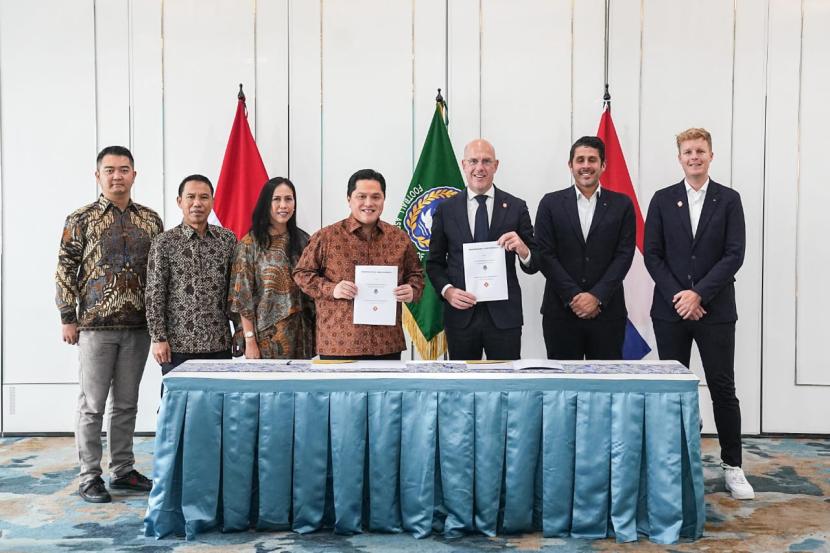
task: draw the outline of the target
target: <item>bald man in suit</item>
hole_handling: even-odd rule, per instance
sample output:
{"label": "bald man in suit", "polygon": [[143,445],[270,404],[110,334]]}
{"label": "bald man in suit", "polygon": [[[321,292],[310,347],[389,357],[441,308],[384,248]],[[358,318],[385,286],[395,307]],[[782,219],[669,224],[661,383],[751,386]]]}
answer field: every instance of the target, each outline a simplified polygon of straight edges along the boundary
{"label": "bald man in suit", "polygon": [[[493,146],[487,140],[477,139],[466,145],[462,164],[467,184],[465,190],[439,204],[434,213],[426,270],[434,288],[439,291],[444,301],[444,322],[450,359],[482,359],[482,351],[488,359],[505,360],[519,359],[521,355],[521,335],[523,322],[521,292],[516,272],[516,257],[520,258],[520,267],[527,273],[534,272],[530,265],[534,242],[533,229],[526,202],[493,185],[493,180],[499,165]],[[463,243],[496,241],[505,249],[508,291],[508,299],[478,303],[475,295],[465,290],[465,278],[463,260]]]}

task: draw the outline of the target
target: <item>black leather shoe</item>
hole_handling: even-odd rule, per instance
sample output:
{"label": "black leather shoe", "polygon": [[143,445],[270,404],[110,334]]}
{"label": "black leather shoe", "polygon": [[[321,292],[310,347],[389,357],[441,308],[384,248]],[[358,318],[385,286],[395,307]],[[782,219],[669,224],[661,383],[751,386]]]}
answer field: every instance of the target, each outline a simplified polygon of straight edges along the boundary
{"label": "black leather shoe", "polygon": [[152,481],[137,471],[132,469],[129,473],[111,480],[109,485],[113,489],[121,489],[144,492],[149,492],[152,488]]}
{"label": "black leather shoe", "polygon": [[83,483],[79,486],[79,495],[84,500],[91,503],[107,503],[111,502],[111,496],[107,490],[104,482],[98,475],[93,480]]}

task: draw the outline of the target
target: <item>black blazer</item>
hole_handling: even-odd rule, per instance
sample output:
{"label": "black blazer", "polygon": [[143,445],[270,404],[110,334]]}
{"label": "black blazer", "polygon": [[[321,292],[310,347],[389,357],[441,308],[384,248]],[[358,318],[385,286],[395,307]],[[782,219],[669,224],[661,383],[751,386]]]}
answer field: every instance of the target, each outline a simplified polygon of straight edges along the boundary
{"label": "black blazer", "polygon": [[[432,284],[439,295],[446,284],[465,290],[465,278],[463,264],[463,244],[473,242],[467,215],[467,188],[454,196],[440,203],[434,212],[426,270]],[[536,254],[533,229],[527,206],[524,201],[495,187],[493,212],[489,227],[489,240],[496,240],[506,232],[515,231],[531,251],[531,263]],[[496,327],[502,329],[521,327],[523,323],[521,293],[515,269],[516,257],[515,252],[505,252],[507,273],[508,299],[503,301],[485,302]],[[444,299],[444,326],[452,328],[464,328],[469,325],[474,309],[461,310],[455,309]],[[522,266],[523,270],[530,274],[535,272]]]}
{"label": "black blazer", "polygon": [[536,219],[537,256],[533,265],[545,275],[546,283],[541,312],[544,316],[559,319],[578,318],[568,305],[577,293],[589,292],[601,301],[601,310],[597,320],[618,320],[627,316],[623,286],[623,280],[632,264],[636,238],[636,221],[631,200],[625,195],[602,188],[596,206],[587,240],[584,239],[579,220],[575,187],[571,186],[563,190],[546,194],[540,202]]}
{"label": "black blazer", "polygon": [[743,263],[745,250],[745,222],[740,196],[736,191],[710,180],[702,208],[696,235],[692,237],[689,207],[684,181],[657,191],[651,200],[645,225],[644,254],[645,264],[655,283],[651,315],[654,320],[679,321],[680,317],[674,309],[672,299],[677,292],[691,288],[701,296],[703,308],[708,312],[700,321],[706,323],[733,322],[737,320],[734,284],[734,276]]}

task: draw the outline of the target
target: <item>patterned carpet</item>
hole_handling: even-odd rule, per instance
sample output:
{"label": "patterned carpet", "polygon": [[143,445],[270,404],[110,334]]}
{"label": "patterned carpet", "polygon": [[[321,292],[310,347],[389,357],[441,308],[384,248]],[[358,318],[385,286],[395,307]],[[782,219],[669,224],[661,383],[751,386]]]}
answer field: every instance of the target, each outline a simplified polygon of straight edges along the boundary
{"label": "patterned carpet", "polygon": [[[323,532],[302,536],[292,533],[209,533],[190,543],[180,539],[155,540],[143,537],[143,520],[147,496],[113,492],[113,504],[97,505],[86,504],[77,497],[76,457],[73,438],[0,438],[0,552],[106,551],[185,552],[253,551],[258,552],[413,552],[422,553],[487,552],[506,549],[517,553],[535,551],[700,551],[727,552],[830,551],[830,439],[746,439],[744,466],[758,496],[755,501],[737,502],[724,492],[715,439],[703,439],[707,518],[704,538],[696,542],[662,547],[642,540],[636,544],[618,544],[611,540],[588,541],[544,538],[539,534],[490,538],[472,536],[450,542],[438,536],[419,541],[407,535],[362,535],[346,537]],[[153,442],[150,438],[136,438],[138,469],[150,474]]]}

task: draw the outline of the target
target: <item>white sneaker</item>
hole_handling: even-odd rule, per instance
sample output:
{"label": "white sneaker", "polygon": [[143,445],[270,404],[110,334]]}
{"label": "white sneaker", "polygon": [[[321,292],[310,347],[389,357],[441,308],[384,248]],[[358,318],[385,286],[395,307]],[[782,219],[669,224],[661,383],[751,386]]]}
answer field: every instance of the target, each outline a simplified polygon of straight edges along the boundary
{"label": "white sneaker", "polygon": [[725,485],[726,489],[730,492],[733,498],[741,500],[755,499],[754,489],[747,480],[743,471],[740,467],[734,467],[721,462],[721,466],[724,472]]}

